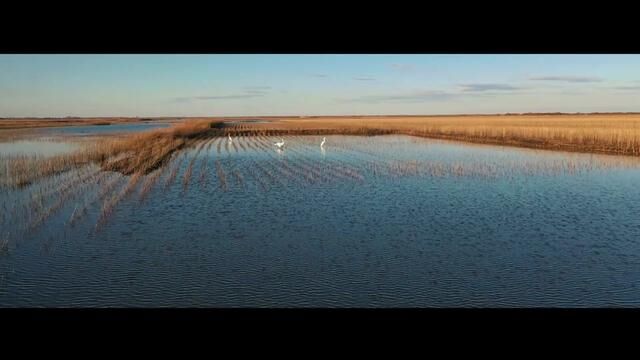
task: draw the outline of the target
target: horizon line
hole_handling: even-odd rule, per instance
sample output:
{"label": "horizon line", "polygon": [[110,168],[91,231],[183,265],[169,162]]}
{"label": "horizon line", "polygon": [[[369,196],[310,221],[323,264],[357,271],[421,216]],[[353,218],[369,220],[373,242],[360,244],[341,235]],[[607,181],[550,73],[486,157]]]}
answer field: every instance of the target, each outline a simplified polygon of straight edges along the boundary
{"label": "horizon line", "polygon": [[25,119],[111,119],[115,118],[136,119],[166,119],[181,118],[185,119],[194,118],[293,118],[312,118],[335,117],[444,117],[467,116],[524,116],[547,115],[613,115],[617,114],[626,115],[631,115],[640,114],[640,111],[606,111],[604,112],[517,112],[495,113],[468,113],[446,114],[358,114],[336,115],[235,115],[231,116],[217,115],[164,116],[56,116],[32,116],[10,117],[0,117],[0,120]]}

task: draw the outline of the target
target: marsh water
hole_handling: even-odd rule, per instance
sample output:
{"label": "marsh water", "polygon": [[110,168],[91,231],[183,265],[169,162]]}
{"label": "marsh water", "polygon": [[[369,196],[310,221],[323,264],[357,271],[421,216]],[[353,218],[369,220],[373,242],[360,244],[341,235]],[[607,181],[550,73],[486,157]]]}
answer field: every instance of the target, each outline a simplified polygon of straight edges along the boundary
{"label": "marsh water", "polygon": [[61,135],[72,136],[95,135],[102,135],[120,133],[125,133],[145,131],[169,126],[168,122],[153,121],[155,122],[127,123],[118,123],[106,125],[92,125],[72,126],[68,126],[45,128],[39,129],[38,132],[44,135]]}
{"label": "marsh water", "polygon": [[93,166],[65,173],[22,189],[0,191],[0,307],[36,306],[307,307],[600,307],[640,305],[640,161],[630,158],[476,145],[399,136],[352,137],[331,135],[322,149],[319,136],[287,136],[282,152],[275,149],[276,137],[213,138],[175,156],[167,166],[136,181],[122,174],[103,172]]}

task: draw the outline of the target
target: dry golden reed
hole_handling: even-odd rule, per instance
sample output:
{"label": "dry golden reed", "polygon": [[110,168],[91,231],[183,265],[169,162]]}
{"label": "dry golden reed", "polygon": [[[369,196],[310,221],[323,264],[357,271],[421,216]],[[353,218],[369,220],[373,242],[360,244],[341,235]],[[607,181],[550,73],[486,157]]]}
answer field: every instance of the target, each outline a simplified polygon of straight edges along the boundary
{"label": "dry golden reed", "polygon": [[198,139],[214,134],[219,131],[211,127],[214,123],[210,121],[190,121],[176,124],[169,128],[127,135],[120,137],[109,137],[100,139],[78,151],[70,153],[47,157],[39,156],[13,156],[9,158],[0,159],[6,163],[7,174],[3,174],[2,185],[7,186],[20,187],[28,185],[39,179],[67,171],[91,163],[98,163],[103,170],[119,172],[126,175],[137,173],[147,174],[165,164],[174,152],[183,148],[197,143]]}
{"label": "dry golden reed", "polygon": [[410,135],[472,142],[546,149],[613,154],[640,156],[640,114],[619,114],[547,115],[480,115],[458,116],[420,116],[340,117],[283,118],[265,123],[250,123],[251,130],[280,136],[289,134],[312,135],[334,134],[357,135],[405,134]]}

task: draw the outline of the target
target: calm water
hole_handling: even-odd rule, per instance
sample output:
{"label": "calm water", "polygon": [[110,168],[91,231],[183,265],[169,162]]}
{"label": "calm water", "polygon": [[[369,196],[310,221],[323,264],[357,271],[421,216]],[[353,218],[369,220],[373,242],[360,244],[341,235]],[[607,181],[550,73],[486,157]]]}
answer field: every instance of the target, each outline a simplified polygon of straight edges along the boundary
{"label": "calm water", "polygon": [[38,132],[44,135],[70,135],[74,136],[93,135],[104,135],[118,133],[123,133],[136,132],[150,130],[169,126],[169,123],[163,122],[151,122],[147,123],[128,123],[105,125],[72,126],[45,128],[47,129],[38,129]]}
{"label": "calm water", "polygon": [[[421,307],[530,306],[535,307],[640,306],[640,164],[635,159],[461,144],[399,136],[365,137],[328,136],[324,152],[319,147],[321,137],[285,137],[287,148],[280,153],[272,148],[276,138],[237,138],[230,146],[225,139],[216,139],[175,158],[166,169],[132,184],[129,178],[91,168],[62,175],[20,191],[1,191],[0,250],[0,306],[167,306],[262,307]],[[34,201],[33,193],[43,194],[44,203],[38,212],[24,205]],[[108,216],[100,213],[109,199],[119,199]],[[144,199],[140,198],[144,188],[151,188]]]}

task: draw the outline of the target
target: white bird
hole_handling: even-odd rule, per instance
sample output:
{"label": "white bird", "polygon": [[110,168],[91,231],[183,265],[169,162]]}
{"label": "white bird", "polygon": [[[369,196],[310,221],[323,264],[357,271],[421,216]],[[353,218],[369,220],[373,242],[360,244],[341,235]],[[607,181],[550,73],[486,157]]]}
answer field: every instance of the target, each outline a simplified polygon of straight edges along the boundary
{"label": "white bird", "polygon": [[274,143],[274,145],[278,147],[280,150],[284,145],[285,143],[283,139],[281,139],[281,142]]}
{"label": "white bird", "polygon": [[232,139],[229,133],[228,136],[228,140],[230,144],[232,141]]}
{"label": "white bird", "polygon": [[321,142],[320,146],[323,147],[326,141],[326,137],[323,137],[323,141]]}

